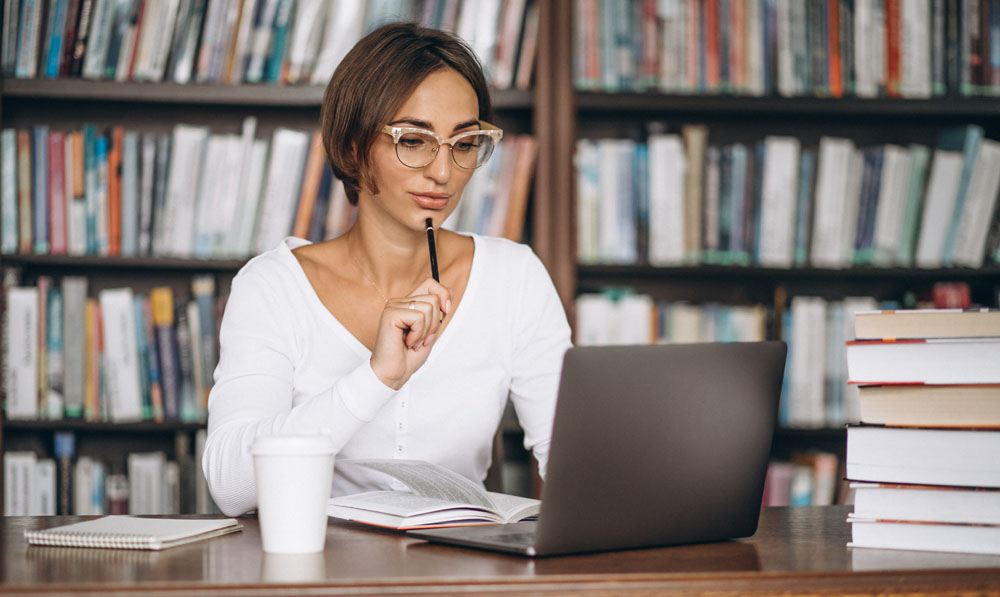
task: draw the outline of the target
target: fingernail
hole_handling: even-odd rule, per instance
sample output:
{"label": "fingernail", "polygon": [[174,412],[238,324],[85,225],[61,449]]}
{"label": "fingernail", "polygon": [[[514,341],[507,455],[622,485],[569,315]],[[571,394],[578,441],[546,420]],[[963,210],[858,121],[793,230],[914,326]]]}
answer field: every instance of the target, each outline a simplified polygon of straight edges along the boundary
{"label": "fingernail", "polygon": [[429,346],[433,341],[436,335],[437,334],[429,334],[425,339],[423,343],[424,346]]}
{"label": "fingernail", "polygon": [[452,303],[450,299],[447,299],[445,305],[445,313],[450,313]]}

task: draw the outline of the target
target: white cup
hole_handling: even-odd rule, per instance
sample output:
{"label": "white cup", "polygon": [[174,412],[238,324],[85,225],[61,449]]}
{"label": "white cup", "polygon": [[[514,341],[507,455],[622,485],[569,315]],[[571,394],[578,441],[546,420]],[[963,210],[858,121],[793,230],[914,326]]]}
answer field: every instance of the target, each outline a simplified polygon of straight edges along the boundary
{"label": "white cup", "polygon": [[258,514],[263,550],[270,553],[313,553],[324,550],[327,526],[327,507],[333,474],[335,449],[328,437],[321,435],[260,436],[255,442],[252,449],[258,498]]}
{"label": "white cup", "polygon": [[326,579],[325,564],[325,555],[322,551],[317,553],[292,554],[262,553],[261,574],[261,579],[268,582],[287,583],[319,582]]}

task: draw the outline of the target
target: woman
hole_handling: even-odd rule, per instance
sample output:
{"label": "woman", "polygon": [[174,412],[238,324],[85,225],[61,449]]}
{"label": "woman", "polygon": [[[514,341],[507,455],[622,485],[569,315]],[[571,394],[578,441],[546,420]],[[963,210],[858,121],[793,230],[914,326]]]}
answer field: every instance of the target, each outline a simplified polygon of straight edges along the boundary
{"label": "woman", "polygon": [[[344,236],[314,245],[292,237],[252,260],[235,276],[222,324],[220,361],[209,401],[209,424],[203,466],[213,497],[223,513],[234,516],[257,506],[250,446],[261,435],[326,433],[338,447],[338,459],[359,457],[421,459],[441,465],[481,483],[489,467],[493,437],[509,395],[525,433],[525,446],[532,450],[544,475],[562,355],[570,344],[570,332],[562,306],[545,269],[528,247],[500,239],[462,235],[438,228],[454,209],[474,169],[485,162],[503,133],[491,125],[491,106],[485,78],[472,50],[452,35],[409,24],[383,25],[360,41],[343,60],[327,87],[322,108],[322,134],[327,156],[357,210],[356,222]],[[336,467],[333,496],[400,486],[361,467]],[[432,219],[441,281],[432,279],[425,221]]]}

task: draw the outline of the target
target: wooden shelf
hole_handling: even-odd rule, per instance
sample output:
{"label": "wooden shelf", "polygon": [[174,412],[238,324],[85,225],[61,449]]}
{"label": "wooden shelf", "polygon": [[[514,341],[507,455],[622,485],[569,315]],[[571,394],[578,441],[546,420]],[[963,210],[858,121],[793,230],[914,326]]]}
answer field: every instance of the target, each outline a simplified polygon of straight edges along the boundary
{"label": "wooden shelf", "polygon": [[845,280],[965,280],[976,279],[987,280],[995,277],[1000,282],[1000,266],[989,266],[977,269],[965,268],[949,268],[939,269],[856,267],[843,269],[829,269],[809,267],[799,268],[774,268],[747,266],[707,265],[681,267],[660,267],[645,265],[582,265],[577,267],[577,275],[581,282],[607,281],[624,284],[636,280],[679,278],[691,280],[706,278],[737,282],[747,280],[759,282]]}
{"label": "wooden shelf", "polygon": [[1000,99],[988,97],[945,97],[929,99],[905,99],[883,98],[873,99],[851,98],[784,97],[776,96],[759,97],[731,95],[670,95],[657,92],[623,93],[575,92],[576,108],[579,112],[625,112],[646,115],[665,112],[714,116],[736,114],[743,116],[785,116],[790,115],[836,117],[873,117],[899,119],[930,116],[948,118],[1000,119]]}
{"label": "wooden shelf", "polygon": [[[105,80],[98,81],[68,78],[64,79],[0,79],[0,93],[4,98],[51,99],[74,101],[133,102],[171,104],[213,104],[220,105],[318,108],[321,104],[325,87],[321,86],[284,86],[265,84],[245,85],[120,82]],[[494,90],[494,108],[506,110],[531,109],[533,104],[533,95],[531,90]]]}
{"label": "wooden shelf", "polygon": [[45,431],[76,431],[92,433],[173,433],[179,431],[195,431],[206,427],[204,422],[153,422],[149,421],[137,422],[129,422],[87,421],[75,419],[60,419],[56,420],[3,420],[3,429],[8,430]]}
{"label": "wooden shelf", "polygon": [[800,442],[804,444],[808,444],[812,442],[836,440],[846,441],[846,427],[826,428],[792,428],[780,427],[775,430],[774,436],[775,440]]}
{"label": "wooden shelf", "polygon": [[236,272],[246,263],[246,259],[193,259],[162,257],[122,257],[47,255],[5,255],[0,258],[0,267],[11,267],[56,268],[88,270],[147,270],[151,269],[200,272]]}

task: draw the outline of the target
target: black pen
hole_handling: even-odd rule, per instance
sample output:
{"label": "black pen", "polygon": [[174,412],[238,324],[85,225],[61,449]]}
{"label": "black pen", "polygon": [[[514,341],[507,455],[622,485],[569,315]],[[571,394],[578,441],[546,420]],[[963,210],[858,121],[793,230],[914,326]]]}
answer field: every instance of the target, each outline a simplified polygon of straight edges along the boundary
{"label": "black pen", "polygon": [[429,251],[432,276],[435,281],[440,283],[435,245],[433,223],[431,217],[425,220]]}

